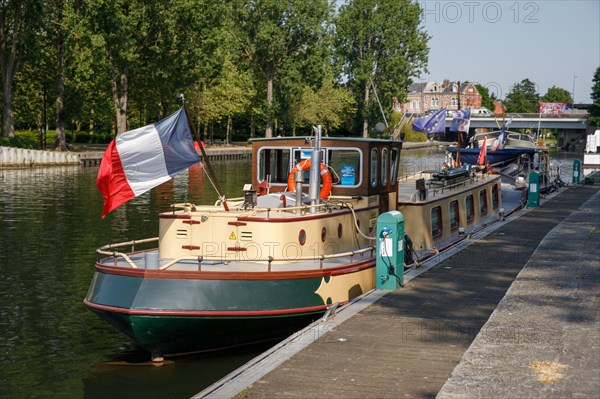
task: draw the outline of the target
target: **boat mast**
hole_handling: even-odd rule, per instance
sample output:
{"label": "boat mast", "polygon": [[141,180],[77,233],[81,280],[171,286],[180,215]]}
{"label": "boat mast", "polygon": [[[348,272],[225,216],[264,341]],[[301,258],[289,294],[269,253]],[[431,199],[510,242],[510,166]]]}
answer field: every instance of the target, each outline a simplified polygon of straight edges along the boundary
{"label": "boat mast", "polygon": [[[461,133],[459,129],[457,129],[457,152],[456,163],[456,167],[460,167],[460,160],[461,138]],[[457,81],[457,103],[458,109],[460,112],[461,108],[461,86],[460,81]]]}

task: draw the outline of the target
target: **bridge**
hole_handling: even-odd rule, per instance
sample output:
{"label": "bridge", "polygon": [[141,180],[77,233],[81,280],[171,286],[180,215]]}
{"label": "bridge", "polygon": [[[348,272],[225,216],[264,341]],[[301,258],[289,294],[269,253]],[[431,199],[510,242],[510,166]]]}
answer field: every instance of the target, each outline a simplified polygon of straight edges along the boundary
{"label": "bridge", "polygon": [[[513,129],[528,129],[537,130],[538,126],[542,129],[575,130],[586,131],[587,115],[577,114],[570,116],[552,117],[546,116],[539,118],[538,114],[519,114],[506,116],[506,122],[510,122],[508,128]],[[498,129],[498,125],[502,122],[501,118],[472,116],[470,128],[485,128]],[[449,117],[446,120],[446,126],[449,127],[453,118]]]}
{"label": "bridge", "polygon": [[[580,151],[585,147],[587,122],[587,112],[579,112],[569,115],[553,116],[545,115],[540,118],[538,114],[510,114],[505,117],[508,130],[525,129],[536,133],[538,129],[551,129],[556,130],[557,146],[573,151]],[[488,128],[494,130],[498,130],[498,126],[502,124],[502,119],[497,117],[489,117],[471,116],[470,129],[483,128]],[[453,117],[446,117],[446,127],[449,128]]]}

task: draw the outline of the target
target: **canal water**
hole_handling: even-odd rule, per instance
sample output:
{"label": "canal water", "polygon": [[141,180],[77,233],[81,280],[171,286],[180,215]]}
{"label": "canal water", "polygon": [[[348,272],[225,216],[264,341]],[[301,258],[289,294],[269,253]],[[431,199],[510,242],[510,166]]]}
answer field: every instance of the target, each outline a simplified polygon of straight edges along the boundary
{"label": "canal water", "polygon": [[[93,274],[96,248],[108,243],[158,236],[157,213],[170,209],[171,203],[188,202],[199,204],[214,202],[217,197],[201,166],[196,166],[176,178],[118,208],[102,220],[101,215],[103,199],[95,187],[97,168],[66,167],[20,170],[0,170],[0,398],[188,398],[267,348],[255,347],[223,353],[177,358],[161,366],[148,365],[148,354],[140,350],[126,337],[86,309],[82,302]],[[213,166],[227,197],[241,196],[243,184],[251,182],[250,160],[214,162]],[[443,162],[443,153],[437,149],[403,151],[401,169],[407,173],[434,168]],[[563,175],[570,181],[570,170],[574,154],[554,154],[554,158],[563,159]]]}

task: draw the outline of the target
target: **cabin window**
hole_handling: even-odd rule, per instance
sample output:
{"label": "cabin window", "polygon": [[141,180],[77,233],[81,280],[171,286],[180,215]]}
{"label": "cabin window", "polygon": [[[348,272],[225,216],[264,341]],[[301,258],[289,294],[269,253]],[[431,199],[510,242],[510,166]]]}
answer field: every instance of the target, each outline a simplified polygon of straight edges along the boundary
{"label": "cabin window", "polygon": [[442,234],[442,211],[440,206],[432,208],[431,213],[431,218],[432,236],[433,238],[437,238],[441,236]]}
{"label": "cabin window", "polygon": [[468,195],[465,200],[465,204],[466,214],[467,223],[472,223],[474,219],[474,206],[473,195]]}
{"label": "cabin window", "polygon": [[450,202],[449,206],[450,226],[451,230],[453,231],[458,229],[459,227],[459,210],[458,201],[455,200]]}
{"label": "cabin window", "polygon": [[499,206],[499,197],[498,186],[496,183],[492,188],[492,205],[494,210],[498,208]]}
{"label": "cabin window", "polygon": [[486,191],[485,189],[480,191],[479,195],[480,209],[480,214],[482,215],[486,215],[488,210],[487,199],[487,189]]}
{"label": "cabin window", "polygon": [[[361,161],[362,157],[362,153],[359,149],[337,148],[329,148],[328,151],[329,166],[334,170],[333,176],[334,180],[334,184],[338,184],[344,186],[357,186],[361,185],[362,169]],[[335,176],[338,175],[339,179]]]}
{"label": "cabin window", "polygon": [[290,148],[267,148],[263,147],[258,152],[258,182],[269,181],[272,183],[283,183],[287,184],[288,175],[291,167],[290,164]]}
{"label": "cabin window", "polygon": [[383,148],[381,154],[382,161],[381,164],[381,185],[385,186],[388,182],[388,169],[389,157],[389,153],[387,148]]}
{"label": "cabin window", "polygon": [[392,148],[391,153],[391,161],[390,178],[391,184],[395,185],[398,173],[399,161],[399,150],[396,148]]}
{"label": "cabin window", "polygon": [[371,150],[370,171],[370,182],[371,186],[375,187],[377,185],[378,179],[378,151],[375,147]]}

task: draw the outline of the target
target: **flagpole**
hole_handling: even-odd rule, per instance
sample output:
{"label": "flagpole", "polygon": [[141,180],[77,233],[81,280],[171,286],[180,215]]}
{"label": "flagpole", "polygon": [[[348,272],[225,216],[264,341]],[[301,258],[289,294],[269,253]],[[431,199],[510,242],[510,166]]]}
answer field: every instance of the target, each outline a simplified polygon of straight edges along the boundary
{"label": "flagpole", "polygon": [[540,132],[541,120],[541,114],[542,108],[540,103],[539,108],[538,125],[536,141],[539,139]]}
{"label": "flagpole", "polygon": [[194,137],[198,143],[204,160],[204,164],[208,167],[207,174],[216,191],[219,198],[222,202],[225,211],[230,211],[225,197],[211,165],[208,158],[203,145],[199,138],[199,135],[192,121],[188,111],[184,104],[184,98],[183,94],[180,94],[179,99],[181,100],[183,109],[184,109],[189,126],[192,131]]}
{"label": "flagpole", "polygon": [[[457,129],[457,152],[456,167],[460,167],[460,158],[461,138],[461,133],[459,129]],[[457,106],[459,112],[461,109],[461,84],[459,80],[457,83]]]}

